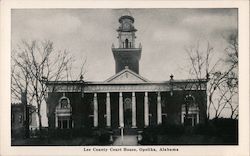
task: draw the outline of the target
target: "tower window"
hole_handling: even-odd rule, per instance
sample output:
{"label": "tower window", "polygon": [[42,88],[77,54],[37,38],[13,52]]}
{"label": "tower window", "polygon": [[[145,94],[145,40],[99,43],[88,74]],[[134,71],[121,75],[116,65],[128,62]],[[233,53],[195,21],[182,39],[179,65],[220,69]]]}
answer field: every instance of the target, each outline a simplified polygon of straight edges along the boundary
{"label": "tower window", "polygon": [[128,48],[128,39],[126,39],[125,42],[125,48]]}

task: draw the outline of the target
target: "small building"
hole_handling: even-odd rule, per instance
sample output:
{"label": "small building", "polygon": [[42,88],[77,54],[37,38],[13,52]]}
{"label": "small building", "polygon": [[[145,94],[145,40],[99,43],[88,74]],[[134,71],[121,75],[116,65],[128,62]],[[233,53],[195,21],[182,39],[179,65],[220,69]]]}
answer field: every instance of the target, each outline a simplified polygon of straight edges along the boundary
{"label": "small building", "polygon": [[186,124],[192,126],[205,121],[206,117],[206,97],[206,80],[175,80],[172,74],[167,81],[151,81],[141,76],[139,71],[139,67],[142,51],[142,46],[135,43],[137,29],[133,26],[135,21],[132,16],[126,15],[119,18],[120,27],[117,29],[119,45],[117,47],[113,45],[111,49],[115,60],[115,75],[114,75],[102,82],[84,81],[82,78],[78,81],[50,81],[46,82],[48,89],[47,111],[48,123],[49,127],[53,129],[88,128],[108,128],[114,130],[123,127],[130,129],[142,129],[146,127],[164,124]]}
{"label": "small building", "polygon": [[[11,106],[11,127],[12,137],[23,137],[25,134],[25,120],[26,122],[25,115],[25,106],[21,103],[12,103]],[[28,105],[30,114],[29,121],[29,129],[32,130],[37,129],[37,119],[36,110],[35,106]]]}

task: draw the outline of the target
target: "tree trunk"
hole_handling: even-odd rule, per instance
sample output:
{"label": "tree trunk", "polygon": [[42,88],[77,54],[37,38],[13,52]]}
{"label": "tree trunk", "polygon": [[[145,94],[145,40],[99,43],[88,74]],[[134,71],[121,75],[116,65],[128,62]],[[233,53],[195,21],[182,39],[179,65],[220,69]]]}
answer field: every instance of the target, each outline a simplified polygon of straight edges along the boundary
{"label": "tree trunk", "polygon": [[25,113],[26,117],[25,124],[25,138],[29,138],[30,134],[29,127],[29,121],[30,123],[29,116],[29,108],[26,102],[25,109],[26,109]]}
{"label": "tree trunk", "polygon": [[42,127],[42,123],[41,118],[40,109],[38,112],[39,125],[39,131],[41,131]]}
{"label": "tree trunk", "polygon": [[29,110],[27,102],[27,92],[25,91],[26,92],[22,92],[21,95],[21,101],[23,105],[23,111],[24,109],[23,118],[25,119],[24,122],[25,134],[25,138],[29,138],[29,132],[30,134],[29,129]]}

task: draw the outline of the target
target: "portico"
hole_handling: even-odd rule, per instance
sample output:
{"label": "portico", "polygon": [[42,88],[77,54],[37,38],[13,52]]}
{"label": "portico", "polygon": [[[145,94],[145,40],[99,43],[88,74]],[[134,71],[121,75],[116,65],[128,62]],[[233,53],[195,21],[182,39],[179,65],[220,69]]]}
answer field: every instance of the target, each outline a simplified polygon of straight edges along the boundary
{"label": "portico", "polygon": [[[124,121],[128,121],[127,120],[126,117],[127,117],[130,119],[132,119],[132,124],[126,123],[126,127],[127,126],[131,128],[137,128],[137,124],[136,107],[136,92],[126,92],[127,93],[125,94],[130,94],[132,95],[131,98],[126,98],[126,100],[123,96],[124,92],[119,92],[119,127],[124,127],[125,125]],[[107,127],[111,127],[111,111],[110,94],[113,94],[108,92],[106,94],[106,112],[105,116],[106,120],[106,125]],[[144,127],[150,126],[149,125],[149,107],[148,102],[149,104],[148,97],[148,92],[144,92]],[[93,119],[94,127],[98,127],[98,106],[97,93],[93,93],[94,97],[93,98],[94,109],[93,115],[94,113]],[[161,100],[161,95],[159,91],[157,94],[157,124],[161,124],[162,123]],[[127,110],[131,110],[132,113],[131,114],[125,116],[126,109]]]}

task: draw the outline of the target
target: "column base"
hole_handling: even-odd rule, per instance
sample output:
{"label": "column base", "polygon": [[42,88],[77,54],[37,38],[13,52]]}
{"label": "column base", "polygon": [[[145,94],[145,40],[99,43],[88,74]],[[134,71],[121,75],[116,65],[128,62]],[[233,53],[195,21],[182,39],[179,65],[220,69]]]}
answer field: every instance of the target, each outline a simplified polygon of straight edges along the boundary
{"label": "column base", "polygon": [[106,129],[111,129],[111,126],[106,126]]}
{"label": "column base", "polygon": [[91,129],[96,130],[100,129],[97,127],[92,127]]}
{"label": "column base", "polygon": [[137,126],[133,126],[130,128],[137,128]]}

